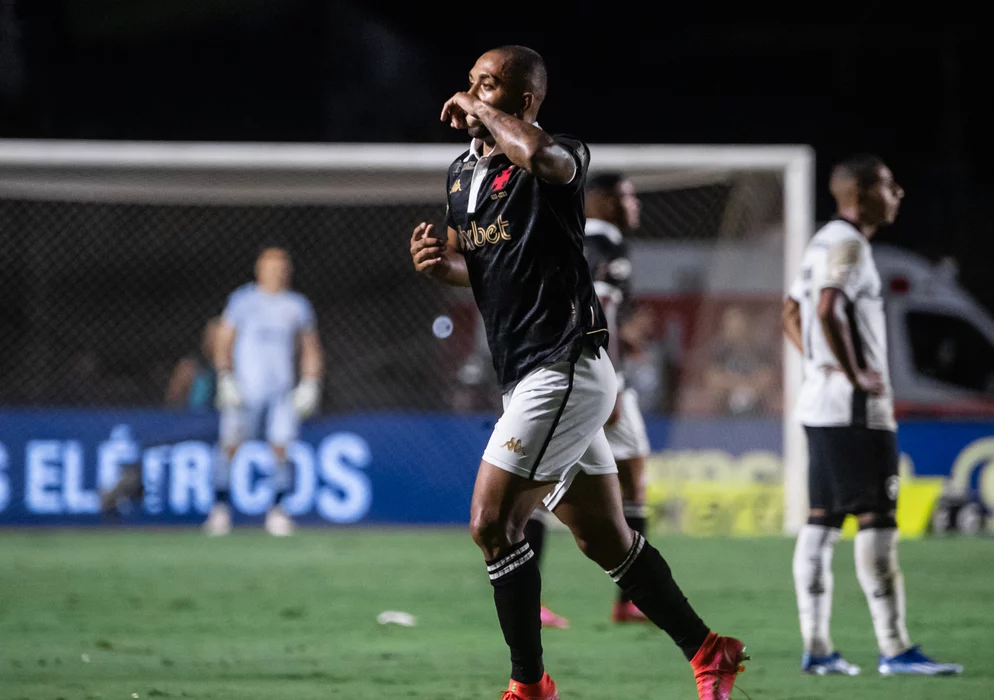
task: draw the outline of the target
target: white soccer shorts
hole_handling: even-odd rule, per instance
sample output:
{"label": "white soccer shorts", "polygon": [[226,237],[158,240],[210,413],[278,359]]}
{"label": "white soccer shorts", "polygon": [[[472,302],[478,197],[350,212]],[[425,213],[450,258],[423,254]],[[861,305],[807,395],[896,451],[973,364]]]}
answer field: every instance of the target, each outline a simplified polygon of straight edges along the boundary
{"label": "white soccer shorts", "polygon": [[524,377],[503,397],[504,413],[497,423],[483,456],[484,461],[524,478],[558,484],[543,501],[550,511],[554,510],[579,472],[595,475],[617,473],[617,467],[603,428],[616,400],[616,377],[614,369],[604,350],[585,349],[575,364],[564,362],[536,369]]}
{"label": "white soccer shorts", "polygon": [[649,456],[651,450],[646,428],[639,405],[637,391],[630,387],[623,390],[621,397],[621,415],[618,421],[612,425],[605,426],[604,431],[615,459],[620,461]]}
{"label": "white soccer shorts", "polygon": [[287,392],[268,400],[255,402],[248,402],[237,408],[225,409],[221,411],[219,430],[220,443],[227,447],[236,446],[250,440],[264,439],[269,445],[287,446],[299,436],[299,418],[293,407],[292,392]]}

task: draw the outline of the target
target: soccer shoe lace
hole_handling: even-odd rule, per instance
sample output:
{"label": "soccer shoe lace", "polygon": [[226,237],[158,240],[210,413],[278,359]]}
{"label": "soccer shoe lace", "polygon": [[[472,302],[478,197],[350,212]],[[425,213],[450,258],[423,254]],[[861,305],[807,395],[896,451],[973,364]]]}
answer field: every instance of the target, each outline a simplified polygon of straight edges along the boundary
{"label": "soccer shoe lace", "polygon": [[719,636],[711,632],[691,662],[697,685],[699,700],[728,700],[735,682],[737,674],[745,670],[741,663],[751,658],[745,653],[745,648],[741,641],[733,638]]}

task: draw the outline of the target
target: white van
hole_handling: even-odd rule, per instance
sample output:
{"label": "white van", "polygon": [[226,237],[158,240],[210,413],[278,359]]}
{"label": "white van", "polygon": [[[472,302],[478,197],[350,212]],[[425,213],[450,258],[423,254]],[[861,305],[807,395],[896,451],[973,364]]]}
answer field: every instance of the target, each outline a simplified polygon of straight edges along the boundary
{"label": "white van", "polygon": [[886,301],[890,366],[897,410],[901,416],[926,415],[970,415],[994,416],[994,318],[957,283],[955,263],[950,260],[934,265],[924,257],[899,247],[878,244],[873,246],[874,256],[882,279]]}

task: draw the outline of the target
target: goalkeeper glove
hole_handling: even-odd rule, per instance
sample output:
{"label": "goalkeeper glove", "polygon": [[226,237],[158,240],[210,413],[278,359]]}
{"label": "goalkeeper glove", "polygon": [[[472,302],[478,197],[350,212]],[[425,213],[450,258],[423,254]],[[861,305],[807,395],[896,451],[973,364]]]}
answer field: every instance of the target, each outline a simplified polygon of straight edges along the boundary
{"label": "goalkeeper glove", "polygon": [[218,409],[234,408],[239,407],[242,403],[242,397],[236,381],[231,372],[224,371],[218,374],[217,384],[216,399],[215,404]]}
{"label": "goalkeeper glove", "polygon": [[294,409],[302,419],[306,418],[313,414],[317,409],[319,404],[321,391],[320,386],[317,380],[313,378],[303,378],[293,392],[293,401]]}

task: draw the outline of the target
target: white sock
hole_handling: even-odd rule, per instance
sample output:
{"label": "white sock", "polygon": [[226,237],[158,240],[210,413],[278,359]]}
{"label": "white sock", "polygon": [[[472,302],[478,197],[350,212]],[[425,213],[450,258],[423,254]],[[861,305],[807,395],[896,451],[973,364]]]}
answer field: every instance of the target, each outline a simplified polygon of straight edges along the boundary
{"label": "white sock", "polygon": [[857,576],[868,602],[880,651],[886,657],[898,656],[912,646],[906,626],[904,581],[902,573],[898,565],[897,552],[898,531],[893,528],[859,530],[855,538],[855,561]]}
{"label": "white sock", "polygon": [[793,562],[793,570],[801,630],[805,651],[815,656],[828,656],[835,650],[830,637],[830,622],[834,579],[832,571],[832,561],[835,545],[841,534],[841,529],[817,525],[805,525],[800,532],[796,544]]}

